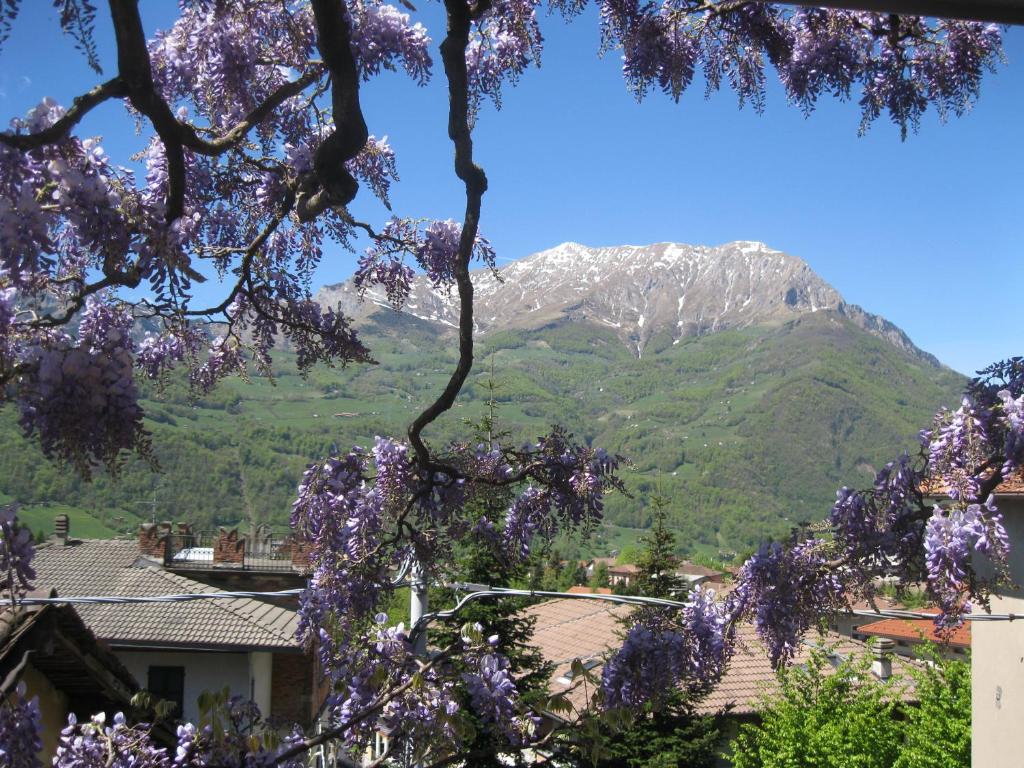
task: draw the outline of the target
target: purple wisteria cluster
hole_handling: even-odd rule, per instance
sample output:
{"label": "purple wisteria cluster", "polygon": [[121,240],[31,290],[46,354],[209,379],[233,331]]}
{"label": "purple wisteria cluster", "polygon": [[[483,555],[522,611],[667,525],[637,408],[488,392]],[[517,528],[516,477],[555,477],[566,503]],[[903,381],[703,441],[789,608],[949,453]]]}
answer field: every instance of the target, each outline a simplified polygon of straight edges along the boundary
{"label": "purple wisteria cluster", "polygon": [[[507,519],[482,526],[465,509],[478,494],[490,494],[495,485],[531,481],[544,487],[542,507],[547,526],[580,527],[599,519],[603,492],[620,484],[614,475],[618,459],[573,443],[568,435],[558,431],[518,450],[455,445],[444,459],[444,468],[422,473],[407,445],[378,436],[371,451],[357,450],[310,467],[304,477],[293,511],[293,529],[308,542],[313,572],[310,587],[302,596],[301,623],[303,633],[317,644],[323,666],[332,678],[331,719],[348,744],[356,748],[373,736],[373,725],[358,719],[361,712],[380,702],[391,740],[415,745],[431,732],[449,729],[448,744],[457,744],[466,724],[458,711],[456,688],[467,685],[470,704],[483,723],[503,734],[512,743],[525,744],[535,730],[529,715],[518,714],[517,693],[505,660],[478,639],[460,651],[468,671],[453,679],[441,665],[423,672],[404,627],[387,627],[384,609],[393,590],[392,575],[404,561],[414,557],[431,576],[443,581],[454,543],[471,536],[501,552],[500,540],[514,536],[521,542],[518,556],[525,557],[530,549],[517,522],[518,499],[511,504]],[[420,681],[416,687],[407,685],[413,674]],[[437,748],[437,738],[425,740]]]}
{"label": "purple wisteria cluster", "polygon": [[602,672],[601,689],[604,707],[611,709],[623,708],[637,710],[646,705],[660,706],[667,694],[681,686],[693,693],[706,692],[718,682],[732,653],[734,629],[738,613],[735,603],[715,599],[714,592],[698,586],[690,592],[684,608],[678,613],[672,610],[645,607],[637,612],[620,649],[607,661]]}
{"label": "purple wisteria cluster", "polygon": [[[700,70],[711,93],[726,79],[742,102],[749,101],[759,110],[764,106],[767,63],[776,69],[791,101],[809,114],[822,93],[848,99],[859,85],[863,130],[885,112],[906,136],[908,128],[916,129],[928,106],[934,106],[942,118],[968,110],[978,95],[982,74],[994,68],[1001,58],[1001,33],[996,25],[948,20],[928,21],[919,17],[901,17],[889,14],[818,8],[789,8],[762,3],[698,3],[687,0],[665,0],[659,3],[642,3],[637,0],[602,0],[599,4],[604,51],[621,49],[624,77],[639,98],[654,86],[678,101]],[[577,0],[559,0],[553,5],[571,16],[586,4]]]}
{"label": "purple wisteria cluster", "polygon": [[132,316],[128,308],[91,296],[82,315],[77,340],[61,332],[50,333],[22,352],[16,381],[21,425],[28,436],[36,436],[46,455],[68,462],[87,477],[93,466],[99,462],[116,471],[121,451],[133,448],[146,455],[148,451],[148,434],[143,426],[133,368]]}
{"label": "purple wisteria cluster", "polygon": [[53,764],[54,768],[205,768],[216,765],[226,768],[299,768],[306,763],[301,756],[287,757],[285,753],[302,739],[300,734],[288,734],[283,739],[262,723],[258,708],[252,703],[235,698],[223,704],[220,720],[224,725],[216,730],[210,725],[199,728],[191,724],[179,725],[176,730],[174,749],[162,746],[153,735],[151,725],[145,723],[133,724],[119,711],[109,721],[104,713],[97,714],[88,721],[79,723],[74,714],[69,715],[68,726],[62,730]]}
{"label": "purple wisteria cluster", "polygon": [[841,570],[829,565],[830,548],[824,539],[808,539],[789,546],[776,542],[762,545],[758,552],[743,565],[737,579],[737,586],[731,596],[737,615],[751,618],[756,630],[765,643],[773,665],[777,666],[792,659],[804,634],[820,621],[821,616],[834,612],[843,606],[844,587]]}
{"label": "purple wisteria cluster", "polygon": [[[374,243],[360,259],[354,279],[355,285],[362,295],[372,286],[378,285],[383,288],[390,303],[396,308],[400,308],[408,297],[415,272],[404,260],[409,256],[422,269],[434,286],[450,290],[455,282],[455,271],[460,249],[462,226],[453,220],[421,222],[408,219],[392,218],[387,223]],[[495,266],[496,254],[488,240],[478,234],[473,241],[471,257],[493,270]]]}
{"label": "purple wisteria cluster", "polygon": [[1020,468],[1022,432],[1021,407],[1024,396],[1024,364],[1017,358],[987,368],[972,384],[957,411],[939,411],[931,428],[921,433],[923,448],[918,460],[905,455],[880,470],[872,488],[862,491],[841,488],[828,520],[831,536],[764,545],[742,568],[731,599],[740,615],[751,617],[775,664],[790,659],[800,638],[824,614],[841,608],[856,598],[874,598],[876,580],[898,578],[902,584],[924,584],[929,597],[941,610],[935,621],[941,627],[956,626],[975,604],[986,605],[993,586],[1004,578],[1010,541],[991,492]]}
{"label": "purple wisteria cluster", "polygon": [[0,695],[0,765],[9,766],[13,768],[39,768],[41,764],[38,755],[42,748],[40,729],[41,723],[41,713],[37,697],[26,698],[26,684],[22,680],[11,694],[6,696]]}
{"label": "purple wisteria cluster", "polygon": [[991,495],[985,504],[970,504],[965,507],[955,506],[947,511],[937,506],[928,522],[924,539],[924,546],[930,591],[942,612],[938,620],[941,625],[954,626],[960,622],[963,613],[971,612],[969,598],[973,595],[984,601],[974,582],[974,572],[971,566],[972,554],[977,553],[999,563],[1005,563],[1009,550],[1009,540]]}
{"label": "purple wisteria cluster", "polygon": [[35,551],[31,530],[27,527],[20,524],[17,518],[17,505],[7,505],[0,508],[0,593],[6,597],[21,595],[28,589],[35,574],[31,564]]}
{"label": "purple wisteria cluster", "polygon": [[470,705],[484,727],[499,732],[510,745],[517,747],[528,745],[536,738],[540,719],[531,714],[524,713],[519,703],[519,694],[515,681],[510,673],[509,659],[494,649],[500,639],[496,635],[483,639],[483,627],[477,624],[464,629],[463,640],[467,647],[464,659],[469,670],[462,673],[461,677],[469,695]]}

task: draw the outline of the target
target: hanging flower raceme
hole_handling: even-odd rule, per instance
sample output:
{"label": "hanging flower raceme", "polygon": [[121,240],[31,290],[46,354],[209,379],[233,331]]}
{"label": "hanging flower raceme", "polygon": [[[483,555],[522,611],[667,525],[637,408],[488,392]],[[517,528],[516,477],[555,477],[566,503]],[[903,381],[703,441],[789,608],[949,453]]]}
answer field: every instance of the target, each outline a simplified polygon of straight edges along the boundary
{"label": "hanging flower raceme", "polygon": [[84,475],[89,475],[94,464],[101,463],[115,471],[122,452],[133,450],[145,456],[149,456],[149,436],[143,425],[143,415],[133,374],[133,342],[131,338],[132,315],[126,308],[91,296],[83,313],[77,341],[64,333],[50,333],[40,338],[34,346],[26,350],[17,388],[21,424],[27,436],[37,436],[45,455],[68,462]]}
{"label": "hanging flower raceme", "polygon": [[16,768],[40,768],[41,764],[37,754],[42,750],[41,731],[41,713],[37,697],[26,698],[26,685],[22,680],[10,695],[0,697],[0,765]]}
{"label": "hanging flower raceme", "polygon": [[743,565],[737,578],[737,587],[730,596],[733,614],[739,618],[752,618],[756,631],[767,647],[772,664],[777,667],[793,658],[805,632],[817,623],[819,617],[842,608],[846,590],[841,571],[829,563],[831,552],[829,543],[821,539],[808,539],[789,546],[776,542],[765,544]]}
{"label": "hanging flower raceme", "polygon": [[20,524],[17,518],[17,505],[7,505],[0,508],[0,594],[23,593],[31,588],[31,582],[36,577],[31,562],[35,554],[35,549],[31,529]]}
{"label": "hanging flower raceme", "polygon": [[716,599],[714,592],[698,586],[692,590],[682,611],[645,607],[636,612],[638,619],[628,631],[622,646],[606,663],[602,673],[603,704],[608,709],[624,708],[636,710],[649,703],[658,708],[670,692],[682,686],[692,693],[706,692],[720,680],[732,651],[736,616],[732,604]]}
{"label": "hanging flower raceme", "polygon": [[975,572],[971,562],[973,554],[984,555],[996,564],[997,569],[1004,568],[1009,550],[1008,536],[994,502],[991,495],[985,504],[972,504],[944,510],[937,505],[928,523],[924,542],[929,590],[936,600],[942,612],[937,620],[943,627],[959,624],[963,614],[969,612],[971,595],[979,596],[978,585],[971,582]]}
{"label": "hanging flower raceme", "polygon": [[518,747],[527,745],[536,738],[539,721],[536,717],[523,713],[516,684],[509,671],[509,660],[502,654],[494,650],[498,640],[497,635],[483,640],[481,625],[477,624],[472,627],[465,627],[463,641],[467,647],[464,657],[468,670],[461,675],[467,688],[471,707],[485,727],[502,735],[509,744]]}
{"label": "hanging flower raceme", "polygon": [[[375,239],[374,243],[360,259],[354,279],[355,286],[362,294],[375,285],[381,285],[394,308],[400,308],[408,297],[415,271],[403,261],[410,255],[436,288],[450,289],[455,281],[455,270],[461,242],[462,225],[451,220],[429,222],[425,224],[408,219],[391,218]],[[472,245],[471,258],[483,262],[486,267],[495,269],[496,254],[489,241],[478,233]]]}

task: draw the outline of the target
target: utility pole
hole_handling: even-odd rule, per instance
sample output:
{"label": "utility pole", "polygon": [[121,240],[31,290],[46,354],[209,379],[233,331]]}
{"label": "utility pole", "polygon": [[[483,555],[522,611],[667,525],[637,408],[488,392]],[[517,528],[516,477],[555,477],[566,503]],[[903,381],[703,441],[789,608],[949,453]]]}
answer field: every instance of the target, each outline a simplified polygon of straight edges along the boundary
{"label": "utility pole", "polygon": [[[423,568],[418,559],[414,559],[410,572],[410,629],[415,628],[420,620],[429,610],[428,586]],[[425,626],[418,629],[414,640],[413,653],[420,657],[425,657],[427,652],[427,635]]]}

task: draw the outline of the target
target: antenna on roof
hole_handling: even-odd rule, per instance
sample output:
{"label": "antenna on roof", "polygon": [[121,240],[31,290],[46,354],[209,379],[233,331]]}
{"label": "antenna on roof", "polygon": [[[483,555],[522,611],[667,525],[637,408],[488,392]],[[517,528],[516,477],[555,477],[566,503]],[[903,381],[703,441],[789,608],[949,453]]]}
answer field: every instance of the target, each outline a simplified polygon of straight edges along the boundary
{"label": "antenna on roof", "polygon": [[133,504],[140,505],[149,505],[151,513],[151,522],[155,524],[156,522],[156,509],[158,504],[157,497],[157,489],[154,489],[152,501],[137,501]]}

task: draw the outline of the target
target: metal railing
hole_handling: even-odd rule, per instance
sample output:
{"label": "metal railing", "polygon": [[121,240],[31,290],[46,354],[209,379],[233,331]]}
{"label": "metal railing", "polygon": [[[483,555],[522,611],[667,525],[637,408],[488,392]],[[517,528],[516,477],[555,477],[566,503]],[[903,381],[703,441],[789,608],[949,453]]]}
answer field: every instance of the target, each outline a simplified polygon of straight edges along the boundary
{"label": "metal railing", "polygon": [[306,567],[306,561],[300,549],[290,534],[277,534],[259,529],[253,534],[240,534],[235,531],[222,531],[179,532],[167,534],[164,555],[164,566],[176,569],[236,569],[260,571],[303,571]]}

